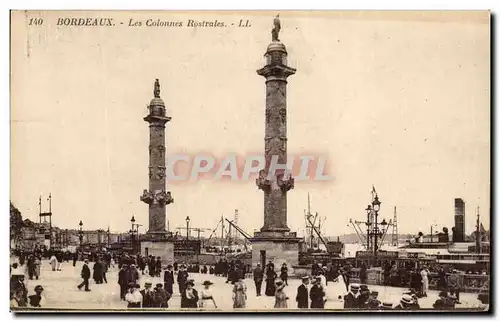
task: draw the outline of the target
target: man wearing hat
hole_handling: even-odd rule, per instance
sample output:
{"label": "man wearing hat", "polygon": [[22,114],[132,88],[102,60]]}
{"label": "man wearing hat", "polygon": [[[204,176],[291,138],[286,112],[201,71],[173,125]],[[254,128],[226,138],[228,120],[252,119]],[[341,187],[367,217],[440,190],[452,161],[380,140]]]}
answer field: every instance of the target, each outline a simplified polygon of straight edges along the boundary
{"label": "man wearing hat", "polygon": [[128,270],[127,264],[123,264],[120,269],[118,275],[118,283],[120,287],[120,298],[121,300],[125,300],[125,294],[127,293],[127,289],[129,282],[127,268]]}
{"label": "man wearing hat", "polygon": [[297,289],[297,293],[296,297],[297,307],[300,309],[308,309],[309,307],[309,292],[308,290],[309,278],[308,276],[304,276],[303,278],[302,276],[302,283]]}
{"label": "man wearing hat", "polygon": [[36,294],[29,296],[29,303],[31,307],[42,307],[42,304],[44,304],[44,299],[42,295],[43,290],[44,290],[42,286],[41,285],[37,285],[34,290]]}
{"label": "man wearing hat", "polygon": [[353,309],[358,308],[360,307],[359,300],[360,293],[359,292],[360,288],[359,284],[354,283],[350,285],[350,290],[344,297],[344,308]]}
{"label": "man wearing hat", "polygon": [[321,285],[321,279],[318,275],[314,280],[314,284],[311,288],[309,296],[310,296],[311,301],[310,308],[319,309],[323,309],[324,307],[325,302],[324,298],[326,294],[322,286]]}
{"label": "man wearing hat", "polygon": [[164,274],[164,290],[171,295],[173,294],[174,274],[174,273],[172,270],[172,265],[169,264]]}
{"label": "man wearing hat", "polygon": [[186,288],[188,286],[186,285],[188,280],[189,275],[187,271],[186,272],[186,267],[185,265],[181,265],[177,277],[177,282],[179,286],[179,293],[181,293],[181,295]]}
{"label": "man wearing hat", "polygon": [[453,269],[451,274],[448,276],[448,280],[447,280],[450,293],[454,295],[458,304],[460,304],[459,300],[460,298],[460,281],[459,274],[458,270],[454,269]]}
{"label": "man wearing hat", "polygon": [[153,294],[152,287],[152,283],[148,281],[149,282],[145,282],[145,286],[144,284],[145,289],[141,291],[140,292],[142,296],[142,307],[144,308],[148,308],[155,307],[154,297]]}
{"label": "man wearing hat", "polygon": [[395,307],[395,310],[411,310],[412,308],[413,300],[411,296],[412,295],[405,294],[401,297],[400,304]]}
{"label": "man wearing hat", "polygon": [[89,281],[91,274],[90,270],[88,266],[88,259],[85,259],[84,263],[82,267],[81,274],[82,279],[83,279],[82,283],[77,286],[80,291],[82,287],[85,286],[85,291],[90,291],[89,286]]}
{"label": "man wearing hat", "polygon": [[[381,302],[378,299],[378,294],[380,294],[376,291],[371,291],[370,294],[366,307],[369,309],[377,309],[381,306]],[[392,303],[391,306],[392,308]]]}
{"label": "man wearing hat", "polygon": [[392,303],[388,301],[384,301],[382,304],[381,309],[384,310],[391,310],[393,309],[393,305]]}
{"label": "man wearing hat", "polygon": [[253,273],[253,277],[256,289],[256,292],[257,296],[261,296],[261,289],[264,276],[264,272],[262,269],[260,264],[257,264],[257,266],[254,270]]}
{"label": "man wearing hat", "polygon": [[155,307],[162,308],[168,308],[168,301],[171,297],[171,294],[170,294],[163,289],[163,285],[161,283],[157,283],[155,289],[153,293],[153,297],[155,305]]}

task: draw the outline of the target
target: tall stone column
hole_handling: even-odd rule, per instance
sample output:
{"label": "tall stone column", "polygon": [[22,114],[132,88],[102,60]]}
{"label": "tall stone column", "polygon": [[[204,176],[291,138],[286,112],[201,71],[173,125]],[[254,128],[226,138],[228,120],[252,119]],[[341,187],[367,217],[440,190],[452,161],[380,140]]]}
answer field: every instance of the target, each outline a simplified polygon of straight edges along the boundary
{"label": "tall stone column", "polygon": [[265,121],[265,150],[266,168],[262,170],[257,181],[257,186],[264,191],[264,225],[261,229],[262,232],[286,232],[290,231],[287,225],[287,192],[294,187],[294,179],[282,169],[273,172],[270,168],[273,157],[275,163],[282,165],[287,164],[287,115],[286,98],[287,78],[292,75],[295,74],[296,70],[287,66],[287,52],[285,47],[280,41],[273,41],[268,47],[265,55],[266,59],[266,65],[256,73],[266,78],[266,98]]}
{"label": "tall stone column", "polygon": [[160,97],[160,85],[157,78],[154,87],[154,96],[149,105],[149,114],[144,119],[149,125],[150,130],[149,141],[149,189],[145,189],[140,199],[144,202],[149,205],[149,225],[148,234],[153,235],[165,235],[166,231],[166,205],[172,203],[173,199],[170,192],[166,190],[166,158],[165,135],[165,124],[170,121],[171,117],[167,116],[164,102]]}
{"label": "tall stone column", "polygon": [[[295,232],[291,232],[287,224],[287,192],[294,188],[294,180],[284,167],[287,162],[287,107],[286,100],[287,78],[296,73],[295,69],[287,66],[287,53],[285,45],[278,38],[281,27],[278,15],[274,20],[274,27],[272,31],[272,41],[267,48],[265,56],[266,60],[265,66],[256,72],[265,78],[266,82],[265,135],[265,152],[266,166],[260,172],[256,181],[257,187],[264,191],[264,226],[251,238],[252,246],[252,263],[254,267],[258,264],[265,265],[268,261],[272,261],[276,267],[280,267],[283,263],[287,264],[291,274],[295,274],[293,266],[298,264],[299,245],[302,239],[297,237]],[[277,164],[283,169],[276,170]]]}

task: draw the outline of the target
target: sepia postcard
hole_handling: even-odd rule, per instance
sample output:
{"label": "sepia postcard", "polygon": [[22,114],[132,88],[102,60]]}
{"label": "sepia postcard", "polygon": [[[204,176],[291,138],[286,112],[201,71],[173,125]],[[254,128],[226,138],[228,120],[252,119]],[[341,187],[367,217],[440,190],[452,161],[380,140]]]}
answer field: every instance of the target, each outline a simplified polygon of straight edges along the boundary
{"label": "sepia postcard", "polygon": [[29,11],[13,10],[11,14],[11,73],[10,309],[14,312],[164,312],[402,312],[490,312],[490,156],[491,93],[490,80],[490,11]]}

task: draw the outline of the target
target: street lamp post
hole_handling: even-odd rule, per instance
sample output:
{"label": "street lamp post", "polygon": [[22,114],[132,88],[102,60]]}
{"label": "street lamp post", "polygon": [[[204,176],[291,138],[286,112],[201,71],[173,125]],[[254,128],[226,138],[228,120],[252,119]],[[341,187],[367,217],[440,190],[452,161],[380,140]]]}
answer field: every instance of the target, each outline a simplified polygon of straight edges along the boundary
{"label": "street lamp post", "polygon": [[80,249],[82,248],[83,236],[83,229],[82,231],[83,224],[82,220],[80,220],[79,225],[79,235]]}
{"label": "street lamp post", "polygon": [[107,231],[107,246],[109,252],[110,242],[110,230],[108,226]]}
{"label": "street lamp post", "polygon": [[189,225],[190,219],[188,215],[185,220],[186,220],[186,240],[190,239],[189,238]]}
{"label": "street lamp post", "polygon": [[134,215],[133,215],[130,221],[131,221],[131,228],[130,232],[131,238],[131,245],[132,251],[134,254],[135,250],[135,237],[134,232],[135,220],[136,222]]}

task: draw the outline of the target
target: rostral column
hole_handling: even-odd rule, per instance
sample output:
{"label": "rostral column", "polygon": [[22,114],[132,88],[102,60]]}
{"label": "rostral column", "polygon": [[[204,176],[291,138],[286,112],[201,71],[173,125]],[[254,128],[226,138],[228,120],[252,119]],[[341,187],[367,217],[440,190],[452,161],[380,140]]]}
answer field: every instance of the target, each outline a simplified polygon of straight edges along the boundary
{"label": "rostral column", "polygon": [[171,195],[170,191],[166,191],[166,158],[165,135],[165,124],[170,121],[171,117],[167,116],[164,102],[160,97],[160,85],[157,78],[154,85],[154,97],[151,101],[148,107],[149,113],[144,119],[149,125],[150,130],[149,143],[149,189],[144,190],[140,200],[149,205],[149,221],[148,234],[152,237],[161,238],[166,236],[166,206],[174,201]]}

